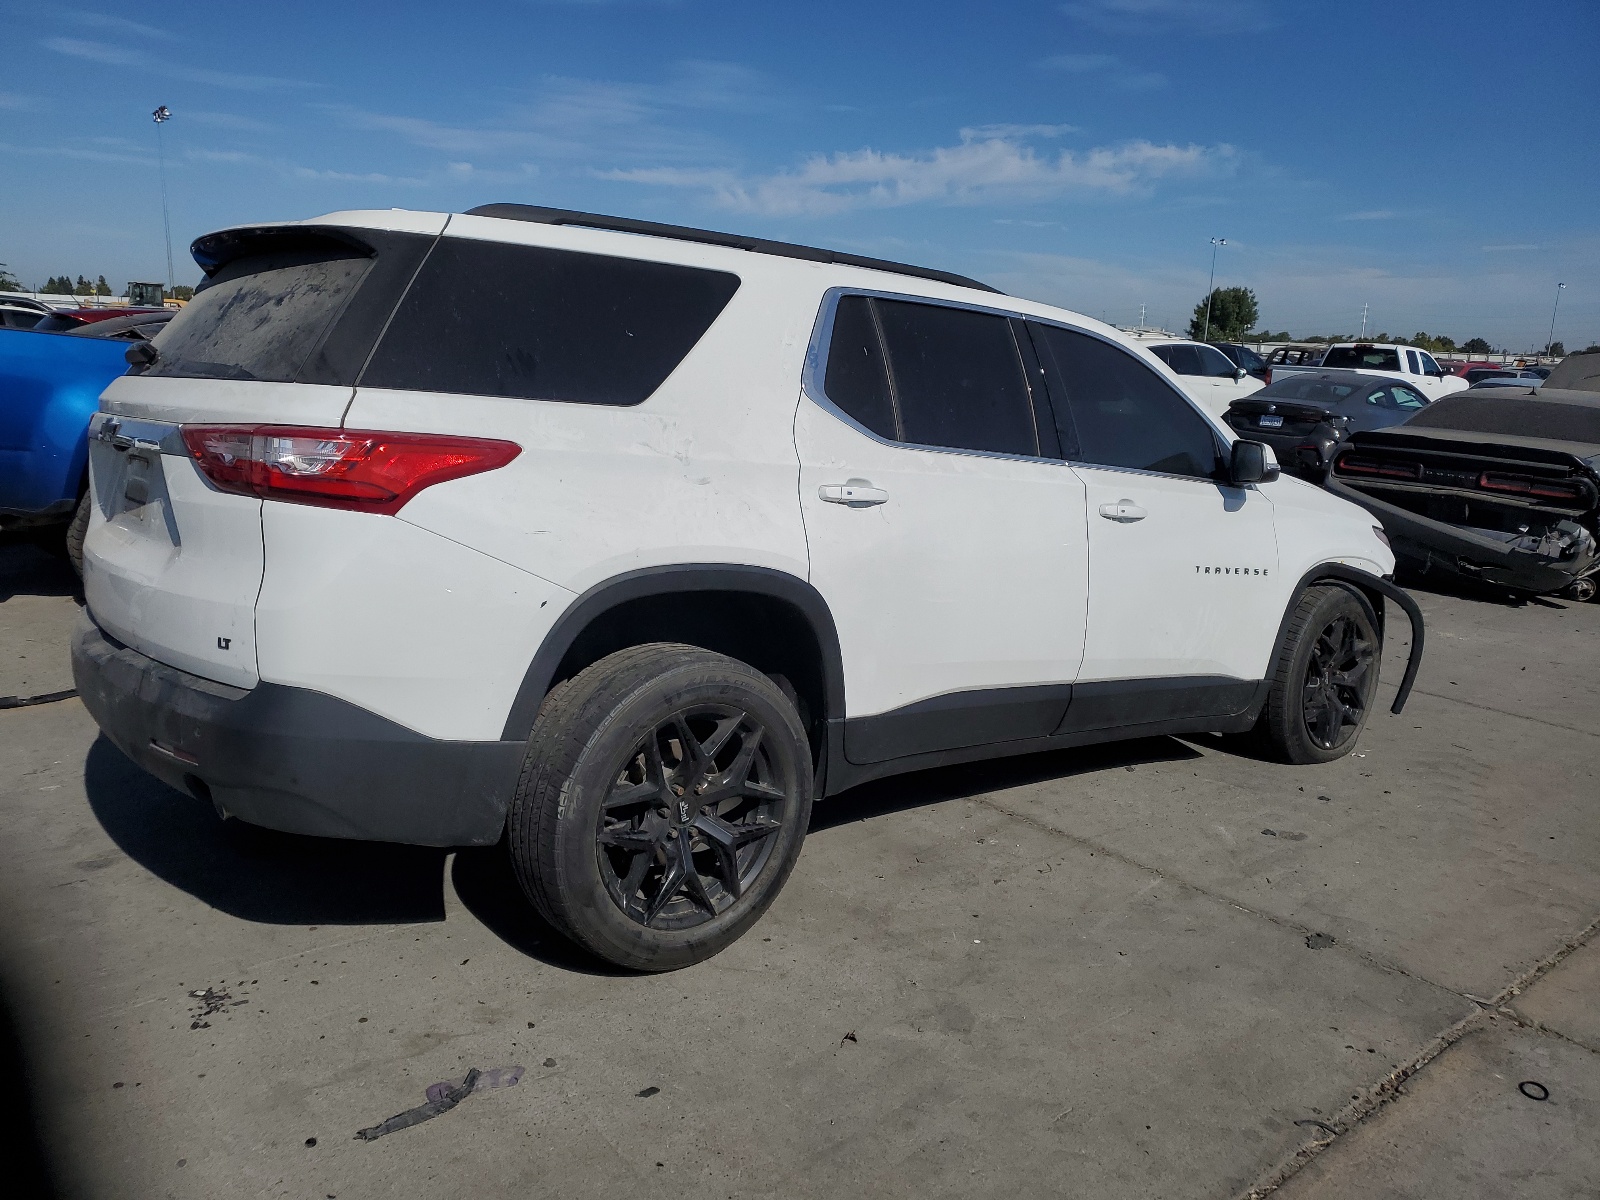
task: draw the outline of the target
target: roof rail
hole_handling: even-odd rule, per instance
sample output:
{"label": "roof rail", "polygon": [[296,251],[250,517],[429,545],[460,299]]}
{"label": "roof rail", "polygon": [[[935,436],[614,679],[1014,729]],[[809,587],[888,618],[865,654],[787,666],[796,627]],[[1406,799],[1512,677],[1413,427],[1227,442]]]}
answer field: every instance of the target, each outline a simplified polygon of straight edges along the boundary
{"label": "roof rail", "polygon": [[958,274],[841,252],[758,238],[668,224],[515,203],[498,203],[478,206],[467,211],[467,215],[558,225],[570,225],[715,245],[800,260],[854,266],[940,282],[1000,294],[998,289]]}

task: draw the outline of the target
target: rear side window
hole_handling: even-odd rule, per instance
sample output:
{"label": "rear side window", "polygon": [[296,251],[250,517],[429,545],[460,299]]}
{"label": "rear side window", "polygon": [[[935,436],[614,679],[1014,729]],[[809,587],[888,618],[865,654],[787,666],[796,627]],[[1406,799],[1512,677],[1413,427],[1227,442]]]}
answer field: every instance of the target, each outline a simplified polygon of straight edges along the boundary
{"label": "rear side window", "polygon": [[1008,318],[950,307],[884,300],[874,301],[881,327],[904,441],[915,444],[1034,456],[1039,452],[1030,396]]}
{"label": "rear side window", "polygon": [[1157,347],[1155,351],[1160,358],[1168,364],[1175,373],[1187,376],[1201,376],[1204,372],[1200,357],[1195,347],[1181,345]]}
{"label": "rear side window", "polygon": [[292,382],[346,306],[372,265],[373,257],[363,249],[321,240],[242,256],[222,266],[154,341],[160,356],[142,372],[150,375]]}
{"label": "rear side window", "polygon": [[824,388],[828,399],[867,429],[889,440],[898,440],[899,436],[881,347],[868,299],[861,296],[844,296],[838,302],[830,341]]}
{"label": "rear side window", "polygon": [[1305,380],[1291,376],[1256,393],[1256,399],[1280,398],[1306,401],[1327,405],[1336,404],[1346,399],[1356,390],[1353,385],[1341,384],[1320,380]]}
{"label": "rear side window", "polygon": [[1206,478],[1218,471],[1217,439],[1208,424],[1170,385],[1128,351],[1076,331],[1029,322],[1029,328],[1044,366],[1064,448],[1077,445],[1069,456],[1084,463]]}
{"label": "rear side window", "polygon": [[739,277],[726,272],[546,248],[444,237],[429,256],[398,309],[360,381],[365,386],[626,406],[642,403],[665,381],[724,309],[739,286]]}

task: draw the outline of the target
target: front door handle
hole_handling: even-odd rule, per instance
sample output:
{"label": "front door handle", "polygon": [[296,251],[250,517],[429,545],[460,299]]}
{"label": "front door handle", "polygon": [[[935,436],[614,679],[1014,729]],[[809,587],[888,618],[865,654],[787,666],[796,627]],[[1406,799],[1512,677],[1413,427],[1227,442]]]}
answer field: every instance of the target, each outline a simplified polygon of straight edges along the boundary
{"label": "front door handle", "polygon": [[1148,515],[1147,510],[1125,498],[1114,503],[1106,503],[1099,506],[1099,512],[1102,517],[1122,523],[1132,523],[1143,519]]}
{"label": "front door handle", "polygon": [[882,489],[852,483],[840,485],[821,485],[818,490],[819,498],[826,502],[841,504],[854,507],[864,507],[882,504],[888,501],[888,492]]}

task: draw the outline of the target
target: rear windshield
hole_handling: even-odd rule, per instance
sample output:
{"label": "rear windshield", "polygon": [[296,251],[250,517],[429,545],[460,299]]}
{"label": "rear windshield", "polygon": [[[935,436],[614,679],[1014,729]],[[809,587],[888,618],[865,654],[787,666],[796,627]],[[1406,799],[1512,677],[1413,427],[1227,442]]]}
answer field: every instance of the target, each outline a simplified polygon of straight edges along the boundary
{"label": "rear windshield", "polygon": [[364,386],[612,405],[636,405],[650,396],[698,342],[738,289],[739,277],[722,271],[546,248],[446,237],[434,248],[394,316],[359,383]]}
{"label": "rear windshield", "polygon": [[1359,369],[1393,371],[1401,371],[1399,352],[1394,349],[1365,346],[1337,346],[1329,349],[1320,366],[1333,369]]}
{"label": "rear windshield", "polygon": [[241,256],[220,268],[153,342],[160,356],[143,371],[150,375],[292,382],[356,290],[374,260],[367,252],[329,240]]}
{"label": "rear windshield", "polygon": [[1357,386],[1320,380],[1307,380],[1291,376],[1272,384],[1256,393],[1254,398],[1279,398],[1296,400],[1325,405],[1335,405],[1349,397],[1358,390]]}

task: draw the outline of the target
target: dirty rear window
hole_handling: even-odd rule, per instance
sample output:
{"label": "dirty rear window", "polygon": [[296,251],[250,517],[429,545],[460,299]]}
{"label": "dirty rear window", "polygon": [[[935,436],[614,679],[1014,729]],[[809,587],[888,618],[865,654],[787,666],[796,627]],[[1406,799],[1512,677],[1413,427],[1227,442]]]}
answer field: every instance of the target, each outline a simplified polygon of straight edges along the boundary
{"label": "dirty rear window", "polygon": [[1297,400],[1326,405],[1335,405],[1347,398],[1358,389],[1353,385],[1317,380],[1307,380],[1291,377],[1275,382],[1257,393],[1257,398],[1271,397]]}
{"label": "dirty rear window", "polygon": [[1366,346],[1339,347],[1329,349],[1321,364],[1324,368],[1402,371],[1399,353],[1395,349]]}
{"label": "dirty rear window", "polygon": [[153,342],[160,356],[143,372],[147,375],[292,382],[369,271],[373,259],[363,250],[330,242],[317,242],[239,257],[223,266]]}
{"label": "dirty rear window", "polygon": [[1526,396],[1498,397],[1489,392],[1470,394],[1463,392],[1441,398],[1408,420],[1409,427],[1453,429],[1493,435],[1518,436],[1600,445],[1600,402],[1590,403]]}

